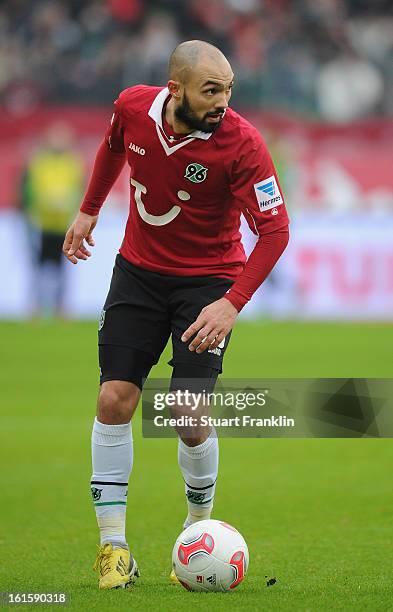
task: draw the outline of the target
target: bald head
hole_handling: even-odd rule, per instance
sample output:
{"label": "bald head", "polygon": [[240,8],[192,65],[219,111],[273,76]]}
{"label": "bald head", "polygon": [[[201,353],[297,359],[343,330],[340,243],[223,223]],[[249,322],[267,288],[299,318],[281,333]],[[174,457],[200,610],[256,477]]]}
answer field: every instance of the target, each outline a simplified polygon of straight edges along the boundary
{"label": "bald head", "polygon": [[211,44],[198,40],[182,42],[173,52],[170,58],[168,88],[170,96],[166,106],[166,117],[168,122],[177,133],[184,134],[197,130],[205,132],[213,132],[220,126],[230,99],[234,76],[230,64],[222,52]]}
{"label": "bald head", "polygon": [[202,65],[217,65],[226,68],[230,68],[229,62],[221,51],[216,47],[204,41],[196,40],[192,40],[181,43],[177,46],[170,56],[168,69],[169,75],[169,79],[177,81],[183,84],[187,82],[192,74]]}

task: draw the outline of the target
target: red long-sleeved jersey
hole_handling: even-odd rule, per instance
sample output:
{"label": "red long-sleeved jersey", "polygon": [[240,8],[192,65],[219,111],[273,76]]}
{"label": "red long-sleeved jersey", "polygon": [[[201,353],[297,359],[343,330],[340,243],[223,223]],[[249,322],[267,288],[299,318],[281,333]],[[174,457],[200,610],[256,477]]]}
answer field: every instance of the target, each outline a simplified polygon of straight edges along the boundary
{"label": "red long-sleeved jersey", "polygon": [[[80,210],[91,215],[97,215],[125,162],[129,163],[131,189],[130,210],[123,241],[119,252],[136,266],[164,274],[183,276],[199,276],[208,275],[234,279],[235,283],[225,296],[239,311],[267,276],[288,243],[288,217],[273,163],[259,132],[247,121],[231,109],[227,110],[219,128],[214,133],[196,132],[184,137],[176,136],[165,122],[163,110],[169,97],[168,89],[141,85],[124,90],[115,103],[115,110],[110,127],[100,148],[87,192]],[[259,239],[247,262],[242,244],[240,230],[240,214],[243,213],[252,231],[259,235]]]}

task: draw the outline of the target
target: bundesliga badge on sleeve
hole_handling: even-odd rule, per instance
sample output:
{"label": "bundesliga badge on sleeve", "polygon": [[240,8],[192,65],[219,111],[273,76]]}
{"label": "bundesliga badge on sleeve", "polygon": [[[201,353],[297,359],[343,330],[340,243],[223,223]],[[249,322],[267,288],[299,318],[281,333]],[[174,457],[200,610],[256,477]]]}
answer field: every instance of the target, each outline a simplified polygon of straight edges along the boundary
{"label": "bundesliga badge on sleeve", "polygon": [[254,187],[258,204],[261,212],[272,209],[283,203],[283,199],[278,186],[276,179],[274,175],[273,175],[255,184],[254,183]]}

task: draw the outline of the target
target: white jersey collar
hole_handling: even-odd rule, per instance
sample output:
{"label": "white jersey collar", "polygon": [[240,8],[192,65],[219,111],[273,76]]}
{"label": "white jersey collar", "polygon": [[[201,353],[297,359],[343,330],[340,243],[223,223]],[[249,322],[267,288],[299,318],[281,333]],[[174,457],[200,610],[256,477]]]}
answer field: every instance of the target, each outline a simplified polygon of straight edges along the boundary
{"label": "white jersey collar", "polygon": [[[168,88],[166,87],[158,93],[151,106],[148,112],[148,114],[163,131],[162,118],[162,112],[164,104],[166,100],[170,93]],[[212,133],[205,132],[201,131],[195,131],[187,135],[191,138],[199,138],[205,140],[209,139],[212,135]]]}

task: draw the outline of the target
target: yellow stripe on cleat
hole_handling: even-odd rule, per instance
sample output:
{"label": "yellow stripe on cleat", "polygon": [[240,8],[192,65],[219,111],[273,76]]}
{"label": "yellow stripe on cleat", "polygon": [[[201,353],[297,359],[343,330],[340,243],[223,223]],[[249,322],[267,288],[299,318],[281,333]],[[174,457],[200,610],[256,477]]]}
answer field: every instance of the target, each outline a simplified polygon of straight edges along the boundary
{"label": "yellow stripe on cleat", "polygon": [[180,583],[173,569],[172,570],[169,577],[170,578],[170,582],[175,585],[176,583],[176,585],[180,584]]}

